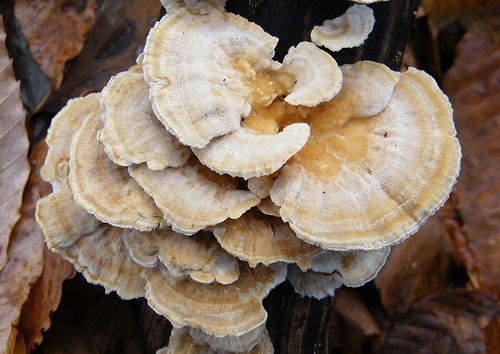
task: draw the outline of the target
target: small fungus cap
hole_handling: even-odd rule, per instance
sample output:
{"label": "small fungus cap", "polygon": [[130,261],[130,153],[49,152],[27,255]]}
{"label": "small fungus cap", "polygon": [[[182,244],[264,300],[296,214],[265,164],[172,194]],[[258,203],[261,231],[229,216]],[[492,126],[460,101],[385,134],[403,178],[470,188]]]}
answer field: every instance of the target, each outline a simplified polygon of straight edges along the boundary
{"label": "small fungus cap", "polygon": [[235,179],[227,175],[219,175],[202,165],[193,156],[184,166],[176,168],[169,168],[159,171],[149,170],[145,164],[129,167],[129,172],[139,184],[154,200],[156,204],[163,214],[166,224],[171,225],[174,231],[189,235],[193,234],[209,226],[215,225],[229,218],[238,218],[247,210],[259,203],[260,199],[250,191],[240,190]]}
{"label": "small fungus cap", "polygon": [[275,135],[271,135],[263,134],[248,128],[242,127],[235,131],[214,139],[208,145],[200,149],[192,148],[200,162],[220,174],[228,174],[235,177],[242,177],[246,179],[254,177],[259,177],[271,174],[278,170],[288,159],[302,148],[306,143],[310,133],[310,127],[305,123],[297,123],[285,127],[282,131]]}
{"label": "small fungus cap", "polygon": [[343,285],[350,287],[358,287],[363,285],[374,278],[385,264],[388,255],[390,251],[390,247],[386,247],[378,250],[362,251],[330,251],[320,254],[314,258],[309,269],[305,271],[301,271],[292,265],[289,266],[287,277],[295,288],[296,292],[304,296],[308,296],[321,299],[327,296],[333,296],[336,289]]}
{"label": "small fungus cap", "polygon": [[270,290],[285,280],[286,268],[283,264],[274,264],[268,267],[260,266],[251,269],[245,262],[240,262],[240,276],[237,281],[228,285],[224,285],[217,283],[201,284],[188,278],[177,278],[170,275],[165,267],[160,264],[155,268],[144,270],[146,282],[146,297],[150,306],[158,313],[166,317],[176,327],[190,326],[219,337],[231,335],[242,335],[262,325],[267,320],[267,314],[262,304],[263,298],[267,296]]}
{"label": "small fungus cap", "polygon": [[159,122],[154,113],[149,98],[149,86],[145,81],[142,73],[126,71],[122,72],[111,78],[107,85],[101,92],[100,103],[101,119],[105,125],[99,132],[98,137],[110,159],[115,163],[121,166],[129,166],[146,162],[149,168],[159,170],[169,166],[178,167],[183,165],[191,155],[191,150],[178,142],[174,136],[164,129],[163,125]]}
{"label": "small fungus cap", "polygon": [[280,64],[272,60],[278,39],[269,35],[258,26],[237,15],[217,11],[198,16],[184,9],[180,9],[170,15],[164,16],[149,33],[145,48],[143,65],[145,78],[151,87],[150,96],[156,115],[169,131],[175,135],[183,144],[200,148],[206,145],[211,139],[239,128],[241,118],[249,114],[251,107],[251,87],[247,84],[249,75],[258,71],[277,68]]}
{"label": "small fungus cap", "polygon": [[[286,163],[271,190],[271,198],[280,208],[280,215],[300,237],[309,242],[334,250],[375,249],[397,244],[415,232],[446,200],[459,173],[461,153],[453,123],[450,103],[432,78],[423,72],[412,69],[401,75],[387,106],[375,115],[345,120],[344,114],[337,120],[334,106],[321,108],[316,118],[311,118],[311,136],[306,146]],[[371,81],[373,76],[363,74],[363,64],[354,64],[352,76],[360,75]],[[348,86],[348,78],[344,78],[344,84]]]}
{"label": "small fungus cap", "polygon": [[158,260],[165,265],[171,274],[177,277],[190,276],[193,280],[203,283],[210,283],[216,281],[223,284],[228,284],[237,280],[239,276],[239,269],[238,260],[223,250],[214,237],[209,232],[200,232],[190,237],[175,232],[168,228],[164,228],[147,232],[140,232],[134,229],[124,233],[123,241],[132,259],[142,266],[150,268],[156,266]]}
{"label": "small fungus cap", "polygon": [[41,176],[44,180],[52,183],[54,188],[54,183],[62,178],[66,179],[67,175],[59,177],[59,164],[63,162],[68,162],[70,158],[70,146],[73,136],[80,127],[83,120],[90,114],[99,109],[98,101],[99,103],[100,93],[93,93],[83,97],[71,99],[51,121],[51,125],[47,133],[46,142],[49,148],[47,154],[44,164],[41,169]]}
{"label": "small fungus cap", "polygon": [[315,26],[311,32],[311,41],[319,46],[323,46],[333,51],[339,51],[344,48],[350,48],[362,45],[372,31],[375,21],[373,10],[367,6],[356,4],[352,6],[341,16],[331,20],[325,20],[321,26]]}
{"label": "small fungus cap", "polygon": [[160,225],[162,218],[161,213],[150,196],[142,190],[135,180],[130,177],[126,168],[114,164],[108,157],[97,138],[98,131],[104,126],[97,111],[87,116],[73,138],[70,148],[70,164],[69,183],[76,203],[102,221],[118,227],[130,227],[145,231],[150,230]]}
{"label": "small fungus cap", "polygon": [[266,265],[277,262],[296,263],[303,269],[309,268],[313,258],[325,250],[300,240],[287,224],[277,217],[265,215],[257,209],[253,208],[235,220],[227,220],[216,226],[213,230],[214,235],[225,250],[242,260],[248,262],[251,267],[255,267],[259,263]]}
{"label": "small fungus cap", "polygon": [[291,47],[288,52],[283,61],[283,66],[278,70],[295,76],[296,82],[294,86],[286,97],[285,102],[294,105],[301,105],[309,107],[315,106],[322,102],[328,101],[341,90],[342,82],[342,73],[334,58],[310,42],[301,42],[295,47]]}
{"label": "small fungus cap", "polygon": [[171,332],[168,347],[162,348],[155,353],[160,354],[177,353],[179,354],[186,353],[198,353],[211,354],[222,353],[226,354],[233,353],[246,353],[250,354],[269,353],[273,353],[274,349],[269,336],[268,332],[264,326],[260,326],[255,330],[251,331],[249,335],[217,337],[206,334],[199,330],[193,328],[187,327],[178,328],[174,327]]}

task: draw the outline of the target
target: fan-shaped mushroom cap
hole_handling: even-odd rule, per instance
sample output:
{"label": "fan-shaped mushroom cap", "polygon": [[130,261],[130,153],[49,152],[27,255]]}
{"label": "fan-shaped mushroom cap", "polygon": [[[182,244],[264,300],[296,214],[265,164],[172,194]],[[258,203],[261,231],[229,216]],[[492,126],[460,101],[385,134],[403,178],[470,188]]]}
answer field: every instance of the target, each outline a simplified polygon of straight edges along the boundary
{"label": "fan-shaped mushroom cap", "polygon": [[218,283],[202,284],[195,282],[188,278],[176,278],[170,275],[165,267],[160,264],[157,268],[145,269],[144,273],[146,281],[146,295],[149,305],[158,313],[166,317],[176,327],[188,326],[200,329],[215,336],[241,335],[261,325],[266,321],[267,314],[262,305],[262,300],[275,286],[284,281],[286,272],[284,264],[274,264],[268,267],[260,266],[251,269],[245,262],[240,262],[240,277],[235,283],[224,285]]}
{"label": "fan-shaped mushroom cap", "polygon": [[331,100],[324,104],[325,108],[324,112],[327,116],[331,114],[331,110],[335,110],[335,123],[339,126],[352,118],[363,118],[375,115],[382,111],[388,104],[392,96],[395,87],[400,77],[400,73],[391,70],[386,66],[375,62],[367,61],[362,61],[352,65],[343,65],[341,69],[344,79],[342,90]]}
{"label": "fan-shaped mushroom cap", "polygon": [[50,182],[55,187],[56,181],[67,178],[67,175],[60,176],[59,163],[68,162],[70,158],[70,146],[72,138],[81,125],[84,119],[90,114],[100,109],[98,104],[100,93],[93,93],[84,97],[71,99],[67,103],[63,109],[52,119],[50,127],[47,134],[46,142],[49,147],[45,161],[40,171],[41,176],[44,180]]}
{"label": "fan-shaped mushroom cap", "polygon": [[376,250],[362,251],[329,251],[316,256],[312,261],[310,269],[315,272],[320,273],[338,273],[342,278],[345,285],[349,287],[356,287],[361,286],[373,279],[384,265],[390,252],[390,246]]}
{"label": "fan-shaped mushroom cap", "polygon": [[[232,353],[265,354],[274,353],[274,349],[266,329],[262,326],[257,328],[258,331],[254,330],[250,332],[252,334],[251,341],[247,340],[248,335],[236,336],[217,337],[206,334],[199,330],[189,327],[173,328],[171,334],[168,347],[163,348],[156,352],[157,354],[168,353],[202,353],[206,354],[225,353],[225,354]],[[254,338],[258,339],[258,343],[253,346]],[[247,342],[251,343],[248,346]]]}
{"label": "fan-shaped mushroom cap", "polygon": [[372,31],[375,21],[373,10],[367,6],[356,4],[352,6],[341,16],[331,20],[325,20],[321,26],[315,26],[311,32],[311,41],[319,46],[323,46],[333,51],[339,51],[344,48],[350,48],[362,45]]}
{"label": "fan-shaped mushroom cap", "polygon": [[71,140],[85,118],[98,109],[98,102],[100,94],[94,93],[81,98],[70,99],[66,105],[53,119],[49,128],[46,141],[49,147],[45,161],[41,169],[41,177],[52,184],[53,192],[38,201],[35,216],[44,233],[48,247],[56,252],[74,242],[84,234],[92,232],[99,226],[100,222],[75,203],[68,182],[70,151]]}
{"label": "fan-shaped mushroom cap", "polygon": [[48,248],[55,252],[59,252],[73,243],[82,236],[95,231],[101,222],[74,202],[73,196],[67,180],[67,175],[69,172],[68,160],[59,164],[60,176],[60,181],[54,184],[54,192],[40,199],[37,203],[35,215],[37,221],[43,231]]}
{"label": "fan-shaped mushroom cap", "polygon": [[238,189],[237,181],[227,175],[219,175],[199,163],[196,159],[192,158],[184,166],[177,168],[167,168],[161,171],[151,171],[144,164],[129,167],[129,172],[138,182],[145,191],[151,195],[162,212],[166,222],[177,232],[190,235],[208,226],[217,224],[228,218],[237,218],[247,210],[259,203],[260,199],[251,192]]}
{"label": "fan-shaped mushroom cap", "polygon": [[350,287],[357,287],[363,285],[375,277],[384,264],[390,251],[389,247],[378,250],[341,252],[331,251],[323,253],[314,258],[309,269],[302,273],[297,267],[289,266],[289,270],[287,277],[295,288],[296,292],[304,296],[309,296],[321,299],[327,296],[333,296],[336,289],[343,285]]}
{"label": "fan-shaped mushroom cap", "polygon": [[111,78],[107,85],[102,91],[100,99],[101,119],[105,126],[99,131],[98,140],[104,145],[104,149],[111,160],[118,165],[125,166],[146,162],[149,168],[159,170],[168,166],[177,167],[182,166],[187,160],[191,154],[191,149],[179,143],[177,139],[165,129],[155,116],[149,98],[149,86],[144,80],[143,73],[128,72],[122,72]]}
{"label": "fan-shaped mushroom cap", "polygon": [[317,273],[311,270],[301,271],[299,267],[291,263],[288,267],[287,278],[295,289],[295,292],[303,296],[309,296],[320,300],[328,296],[335,296],[335,291],[343,285],[342,277],[338,273],[328,274],[323,274]]}
{"label": "fan-shaped mushroom cap", "polygon": [[253,177],[259,177],[273,173],[277,170],[293,155],[303,147],[306,143],[310,133],[310,129],[308,125],[304,123],[296,123],[288,126],[282,131],[276,135],[269,135],[263,134],[248,128],[242,127],[237,130],[214,139],[208,145],[200,149],[192,148],[200,162],[221,174],[228,174],[235,177],[242,177],[246,179]]}
{"label": "fan-shaped mushroom cap", "polygon": [[242,260],[248,262],[251,267],[255,267],[259,263],[266,265],[280,261],[291,263],[297,263],[301,269],[305,269],[309,267],[313,258],[325,250],[307,243],[297,238],[295,233],[279,218],[262,214],[258,209],[253,208],[235,220],[227,220],[216,226],[213,230],[214,235],[225,250]]}
{"label": "fan-shaped mushroom cap", "polygon": [[301,105],[311,107],[329,100],[340,91],[342,84],[342,74],[339,67],[333,57],[310,42],[301,42],[295,47],[291,47],[288,52],[283,61],[283,66],[278,70],[295,76],[296,83],[284,100],[291,105]]}
{"label": "fan-shaped mushroom cap", "polygon": [[271,196],[273,202],[280,206],[280,215],[300,237],[309,242],[335,250],[374,249],[396,244],[415,232],[444,202],[448,196],[459,172],[461,154],[452,119],[452,110],[448,100],[431,77],[413,68],[402,75],[386,108],[374,116],[349,120],[338,127],[334,108],[320,115],[317,121],[311,118],[311,137],[305,147],[288,161],[272,187]]}
{"label": "fan-shaped mushroom cap", "polygon": [[277,68],[280,64],[272,60],[278,39],[269,35],[258,26],[237,15],[218,11],[198,16],[184,9],[179,9],[171,15],[164,16],[149,33],[144,51],[145,55],[143,65],[145,77],[151,88],[150,96],[156,115],[169,131],[176,135],[183,144],[200,148],[206,145],[211,139],[239,128],[241,117],[250,114],[253,90],[251,82],[257,71]]}
{"label": "fan-shaped mushroom cap", "polygon": [[72,245],[62,250],[61,255],[67,260],[74,264],[76,270],[82,273],[89,282],[103,286],[108,294],[111,291],[116,291],[119,296],[124,299],[130,299],[144,296],[145,290],[145,283],[141,276],[143,267],[134,262],[130,257],[122,241],[122,233],[124,229],[119,228],[106,224],[101,224],[101,226],[94,232],[80,238]]}
{"label": "fan-shaped mushroom cap", "polygon": [[238,280],[239,270],[238,260],[223,250],[212,235],[207,232],[200,232],[190,237],[175,232],[169,229],[160,229],[149,232],[140,232],[134,229],[124,233],[124,243],[134,261],[145,267],[151,267],[156,266],[157,260],[161,261],[173,276],[179,277],[189,275],[193,280],[203,283],[209,283],[215,281],[224,284],[228,284]]}
{"label": "fan-shaped mushroom cap", "polygon": [[150,230],[158,226],[162,220],[161,213],[155,205],[153,199],[141,189],[137,183],[129,175],[126,168],[114,164],[105,153],[103,147],[97,139],[98,130],[102,128],[103,124],[98,111],[88,115],[74,136],[70,148],[70,164],[69,183],[76,203],[102,221],[118,227],[131,227],[141,230]]}

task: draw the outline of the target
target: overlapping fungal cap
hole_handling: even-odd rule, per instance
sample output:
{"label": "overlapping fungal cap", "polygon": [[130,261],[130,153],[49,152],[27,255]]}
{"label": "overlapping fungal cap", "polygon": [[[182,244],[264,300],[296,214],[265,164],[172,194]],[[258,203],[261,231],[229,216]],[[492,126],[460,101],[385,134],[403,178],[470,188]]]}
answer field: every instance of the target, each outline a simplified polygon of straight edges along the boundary
{"label": "overlapping fungal cap", "polygon": [[213,230],[214,235],[225,250],[242,260],[248,262],[251,267],[255,267],[259,263],[266,265],[280,261],[290,263],[296,263],[302,269],[306,269],[310,267],[313,257],[325,251],[319,247],[307,243],[297,238],[294,232],[278,217],[266,215],[261,212],[258,209],[254,208],[235,220],[228,220],[216,226]]}
{"label": "overlapping fungal cap", "polygon": [[200,162],[221,174],[228,174],[235,177],[242,177],[246,179],[254,177],[261,177],[275,172],[293,155],[299,151],[306,143],[309,137],[310,129],[308,125],[304,123],[297,123],[285,127],[282,131],[275,135],[263,134],[248,128],[242,127],[237,130],[216,138],[202,149],[192,148]]}
{"label": "overlapping fungal cap", "polygon": [[[247,353],[251,354],[266,353],[273,353],[274,349],[266,329],[259,328],[261,331],[251,331],[260,334],[256,345],[253,340],[248,343],[247,335],[236,337],[232,336],[219,338],[205,334],[199,335],[203,332],[187,327],[178,328],[174,327],[172,330],[168,346],[157,351],[156,354],[169,353],[217,353],[221,352],[228,353]],[[225,345],[226,342],[230,345]]]}
{"label": "overlapping fungal cap", "polygon": [[182,8],[162,18],[149,33],[144,51],[145,55],[143,65],[146,80],[150,85],[150,97],[157,117],[182,143],[190,146],[200,148],[208,144],[212,138],[223,135],[239,128],[241,118],[250,114],[252,99],[252,90],[248,82],[256,72],[278,67],[279,63],[272,60],[278,39],[269,35],[258,26],[239,16],[229,13],[216,11],[199,16]]}
{"label": "overlapping fungal cap", "polygon": [[161,212],[155,205],[153,200],[129,175],[126,168],[115,164],[109,159],[97,137],[98,132],[103,126],[98,110],[87,116],[78,130],[73,137],[70,148],[70,164],[69,183],[76,203],[102,221],[118,227],[131,227],[140,230],[150,230],[160,225],[162,218]]}
{"label": "overlapping fungal cap", "polygon": [[205,284],[200,284],[188,278],[178,278],[171,276],[164,266],[160,264],[155,268],[147,269],[143,271],[146,281],[146,295],[149,305],[157,312],[166,316],[175,328],[185,326],[194,327],[218,337],[233,335],[242,335],[262,325],[267,318],[267,314],[262,305],[262,299],[278,284],[284,281],[286,273],[286,265],[279,263],[266,267],[260,265],[252,269],[245,263],[240,261],[240,275],[237,281],[228,286],[217,283]]}
{"label": "overlapping fungal cap", "polygon": [[156,266],[158,260],[166,267],[173,276],[180,277],[188,275],[194,280],[203,283],[210,283],[215,281],[224,284],[229,284],[237,280],[239,276],[239,269],[238,260],[223,250],[214,237],[209,232],[200,232],[190,237],[175,232],[168,228],[145,232],[134,230],[124,231],[123,241],[132,259],[142,266],[149,268]]}
{"label": "overlapping fungal cap", "polygon": [[94,93],[81,98],[76,98],[68,101],[67,105],[53,118],[51,126],[48,131],[46,142],[49,147],[45,162],[40,171],[42,178],[52,184],[53,193],[37,201],[36,218],[46,237],[48,248],[60,249],[72,243],[84,233],[88,233],[96,230],[100,223],[97,219],[75,203],[70,189],[68,180],[71,139],[81,125],[82,121],[90,114],[98,110],[99,93]]}
{"label": "overlapping fungal cap", "polygon": [[129,167],[129,172],[139,184],[154,200],[156,204],[163,214],[166,222],[176,231],[188,235],[193,234],[209,226],[217,224],[228,218],[238,218],[247,210],[259,203],[260,199],[251,192],[239,189],[237,181],[227,175],[219,175],[199,163],[196,159],[192,158],[183,167],[169,168],[159,171],[150,170],[144,164]]}
{"label": "overlapping fungal cap", "polygon": [[341,16],[331,20],[325,20],[321,26],[315,26],[311,32],[311,41],[319,46],[323,46],[333,51],[339,51],[344,48],[350,48],[362,45],[372,31],[375,21],[372,9],[365,5],[359,5],[357,4],[352,6]]}
{"label": "overlapping fungal cap", "polygon": [[296,77],[296,83],[285,98],[285,102],[294,105],[301,105],[309,107],[315,106],[323,102],[328,101],[339,92],[342,86],[342,73],[335,60],[327,53],[319,49],[313,44],[309,42],[301,42],[295,47],[290,48],[283,60],[283,65],[279,70],[287,73]]}
{"label": "overlapping fungal cap", "polygon": [[358,287],[363,285],[374,278],[378,273],[385,263],[391,248],[387,247],[379,250],[361,251],[348,251],[344,252],[330,251],[322,253],[314,258],[309,269],[302,271],[296,266],[292,264],[289,267],[287,277],[295,288],[296,292],[304,296],[308,296],[321,299],[327,296],[334,296],[335,290],[344,285],[351,287]]}
{"label": "overlapping fungal cap", "polygon": [[[430,76],[415,69],[411,69],[399,76],[386,107],[373,110],[372,95],[363,96],[357,107],[366,107],[366,115],[354,107],[355,114],[342,113],[339,120],[333,102],[318,107],[317,115],[310,115],[311,136],[305,147],[288,161],[274,183],[270,193],[272,201],[279,206],[280,215],[302,239],[326,248],[338,250],[375,249],[397,244],[415,232],[444,202],[448,196],[459,172],[461,153],[453,123],[450,103]],[[369,87],[371,81],[375,82],[373,71],[376,65],[383,72],[387,70],[383,65],[372,64],[368,66],[358,63],[342,69],[350,72],[350,76],[364,78],[349,83],[350,79],[344,75],[344,84],[352,90],[362,82],[361,87]],[[387,98],[387,93],[375,93],[376,97]]]}
{"label": "overlapping fungal cap", "polygon": [[149,100],[149,86],[144,80],[142,72],[125,71],[120,73],[113,77],[102,91],[100,99],[100,117],[103,122],[104,126],[98,133],[98,139],[102,143],[109,158],[117,165],[126,166],[146,162],[150,169],[159,170],[169,167],[180,167],[185,163],[191,154],[191,150],[187,147],[180,144],[176,138],[168,132],[156,118]]}

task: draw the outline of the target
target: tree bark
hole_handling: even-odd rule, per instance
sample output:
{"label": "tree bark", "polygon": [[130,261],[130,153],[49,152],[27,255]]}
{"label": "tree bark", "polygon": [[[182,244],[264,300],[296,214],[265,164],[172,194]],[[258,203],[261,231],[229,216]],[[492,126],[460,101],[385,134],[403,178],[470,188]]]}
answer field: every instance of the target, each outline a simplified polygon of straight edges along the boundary
{"label": "tree bark", "polygon": [[[267,326],[276,353],[328,353],[328,344],[329,323],[335,299],[317,300],[297,295],[290,284],[287,282],[274,289],[264,301],[264,305],[269,314]],[[342,14],[354,3],[342,0],[227,0],[226,10],[238,14],[261,26],[264,30],[280,39],[275,52],[275,59],[281,61],[291,47],[302,41],[310,41],[310,32],[315,25],[321,25],[324,20],[336,18]],[[374,28],[366,42],[362,46],[343,50],[331,54],[337,61],[339,65],[352,63],[362,60],[369,60],[383,63],[395,70],[399,70],[410,31],[412,22],[418,6],[418,0],[392,0],[369,5],[374,11],[376,22]],[[146,315],[149,328],[155,328],[154,322],[163,323],[163,319],[155,319],[155,315],[147,306],[143,306],[143,311],[150,312]],[[163,332],[149,337],[150,343],[153,339],[156,347],[149,345],[149,351],[160,348],[158,345],[168,337]],[[162,346],[169,344],[165,342]]]}

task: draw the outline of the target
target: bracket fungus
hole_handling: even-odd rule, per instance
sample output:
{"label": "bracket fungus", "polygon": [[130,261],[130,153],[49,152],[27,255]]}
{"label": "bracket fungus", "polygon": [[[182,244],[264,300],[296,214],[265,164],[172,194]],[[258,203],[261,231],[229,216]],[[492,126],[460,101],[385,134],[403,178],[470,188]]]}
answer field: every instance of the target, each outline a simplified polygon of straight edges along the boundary
{"label": "bracket fungus", "polygon": [[335,290],[344,285],[348,287],[358,287],[363,285],[374,278],[385,263],[390,251],[389,246],[378,250],[360,251],[343,251],[338,252],[332,251],[324,252],[314,257],[309,268],[303,271],[293,264],[288,265],[288,270],[287,277],[294,287],[296,292],[304,296],[308,296],[321,299],[327,296],[334,296]]}
{"label": "bracket fungus", "polygon": [[264,326],[267,316],[261,301],[272,289],[288,277],[298,293],[319,298],[332,294],[340,285],[359,286],[373,278],[384,263],[390,248],[411,235],[445,202],[459,173],[461,153],[452,118],[452,106],[431,77],[415,68],[399,74],[383,65],[366,61],[340,67],[325,51],[306,41],[289,50],[282,63],[272,60],[278,39],[242,17],[223,11],[224,1],[162,1],[168,12],[152,29],[136,65],[112,78],[101,93],[71,100],[53,120],[47,139],[49,150],[41,175],[53,185],[53,193],[38,201],[36,215],[50,249],[68,259],[91,282],[105,286],[106,291],[115,291],[124,298],[145,297],[154,310],[168,319],[174,325],[170,347],[246,351],[261,347],[270,352],[270,343]]}
{"label": "bracket fungus", "polygon": [[344,48],[350,48],[362,45],[373,29],[375,22],[373,11],[370,7],[360,4],[353,5],[341,16],[331,20],[325,20],[321,26],[315,26],[311,32],[311,41],[319,46],[323,46],[333,51],[339,51]]}

